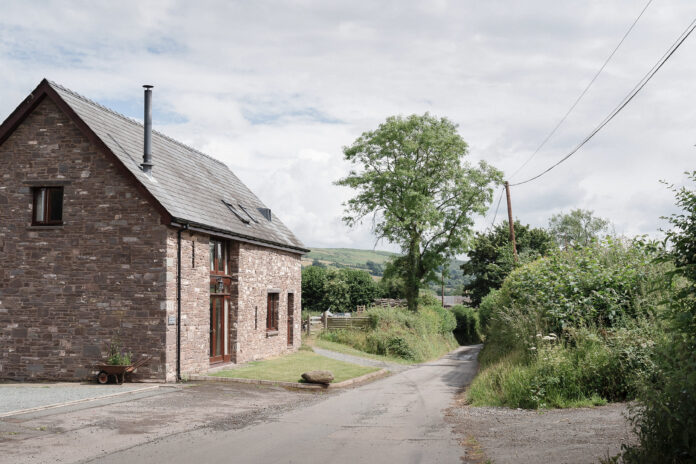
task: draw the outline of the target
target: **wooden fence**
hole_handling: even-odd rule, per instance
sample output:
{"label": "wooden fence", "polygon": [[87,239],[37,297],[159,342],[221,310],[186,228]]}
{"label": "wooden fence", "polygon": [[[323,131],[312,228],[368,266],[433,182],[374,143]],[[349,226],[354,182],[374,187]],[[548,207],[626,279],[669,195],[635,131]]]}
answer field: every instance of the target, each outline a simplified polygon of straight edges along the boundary
{"label": "wooden fence", "polygon": [[308,336],[309,335],[320,332],[324,328],[324,324],[321,317],[317,316],[310,316],[307,320],[303,322],[303,328]]}
{"label": "wooden fence", "polygon": [[303,329],[306,334],[309,335],[319,332],[324,329],[332,330],[335,329],[353,329],[364,330],[369,327],[369,316],[363,316],[343,317],[339,316],[335,317],[329,316],[325,318],[317,316],[313,316],[303,321]]}
{"label": "wooden fence", "polygon": [[363,330],[369,327],[369,317],[365,316],[359,316],[357,317],[328,317],[326,323],[326,328],[330,330],[335,329],[359,329]]}

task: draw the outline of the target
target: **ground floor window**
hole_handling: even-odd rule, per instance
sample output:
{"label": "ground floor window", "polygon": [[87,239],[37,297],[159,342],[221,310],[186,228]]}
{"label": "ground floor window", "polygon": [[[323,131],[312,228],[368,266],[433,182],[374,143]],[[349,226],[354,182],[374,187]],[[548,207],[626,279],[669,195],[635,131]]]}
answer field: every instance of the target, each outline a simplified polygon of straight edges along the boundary
{"label": "ground floor window", "polygon": [[294,293],[288,293],[287,298],[287,315],[288,313],[287,322],[287,344],[290,346],[294,344]]}
{"label": "ground floor window", "polygon": [[279,323],[279,293],[268,293],[267,306],[267,331],[270,332],[274,331],[278,331]]}

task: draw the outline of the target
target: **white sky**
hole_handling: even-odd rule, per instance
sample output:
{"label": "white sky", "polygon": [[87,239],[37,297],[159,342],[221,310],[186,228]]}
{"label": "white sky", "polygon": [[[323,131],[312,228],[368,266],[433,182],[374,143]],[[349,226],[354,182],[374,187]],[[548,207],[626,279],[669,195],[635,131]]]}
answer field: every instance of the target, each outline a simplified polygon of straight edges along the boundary
{"label": "white sky", "polygon": [[[452,119],[470,146],[470,161],[484,159],[510,175],[532,152],[570,106],[644,6],[646,1],[473,0],[469,1],[352,1],[340,2],[310,1],[275,2],[135,1],[105,2],[4,2],[0,22],[0,119],[6,118],[44,76],[130,117],[142,118],[142,83],[154,84],[154,128],[224,161],[309,247],[372,247],[376,244],[368,224],[351,231],[341,223],[342,205],[352,192],[331,184],[348,172],[341,148],[394,114],[430,113]],[[684,171],[696,169],[696,36],[695,32],[631,104],[575,156],[539,180],[512,190],[514,213],[522,222],[544,227],[553,213],[583,207],[611,220],[619,234],[657,234],[666,224],[658,218],[674,212],[673,196],[658,180],[685,183]],[[514,181],[530,177],[559,159],[588,134],[656,62],[696,15],[694,0],[654,0],[623,46],[565,125]],[[478,221],[479,230],[489,225],[493,214]],[[504,201],[496,219],[505,217]],[[381,242],[377,249],[394,249]]]}

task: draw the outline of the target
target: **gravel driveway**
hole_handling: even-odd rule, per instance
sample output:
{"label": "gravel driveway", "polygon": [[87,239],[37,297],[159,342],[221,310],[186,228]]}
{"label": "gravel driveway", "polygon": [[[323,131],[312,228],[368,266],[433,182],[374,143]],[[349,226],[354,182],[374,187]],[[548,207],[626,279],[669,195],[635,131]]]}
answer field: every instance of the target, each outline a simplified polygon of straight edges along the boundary
{"label": "gravel driveway", "polygon": [[636,441],[630,425],[626,418],[627,408],[625,404],[611,404],[603,407],[547,410],[527,410],[492,407],[474,407],[465,405],[461,396],[459,404],[448,411],[448,418],[462,438],[462,442],[466,448],[466,457],[463,463],[472,464],[483,463],[490,459],[497,464],[513,464],[562,463],[566,464],[597,463],[600,459],[619,454],[621,444]]}
{"label": "gravel driveway", "polygon": [[315,347],[313,347],[313,351],[318,354],[325,357],[337,360],[351,363],[363,366],[383,368],[393,372],[401,372],[414,366],[388,362],[361,357],[346,354]]}

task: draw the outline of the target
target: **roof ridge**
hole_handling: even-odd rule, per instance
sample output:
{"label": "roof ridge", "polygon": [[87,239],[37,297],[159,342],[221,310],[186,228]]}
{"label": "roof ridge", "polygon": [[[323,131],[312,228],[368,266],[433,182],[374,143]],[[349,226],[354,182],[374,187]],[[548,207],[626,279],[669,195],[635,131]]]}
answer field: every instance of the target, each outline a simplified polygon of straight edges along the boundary
{"label": "roof ridge", "polygon": [[[128,117],[118,112],[84,96],[62,85],[47,79],[50,85],[58,88],[85,102],[114,115],[128,122],[136,125],[140,127],[144,127],[144,125],[135,119]],[[175,139],[157,130],[153,130],[153,132],[165,139],[178,145],[186,149],[196,153],[222,165],[232,172],[229,166],[225,163],[201,151]]]}

